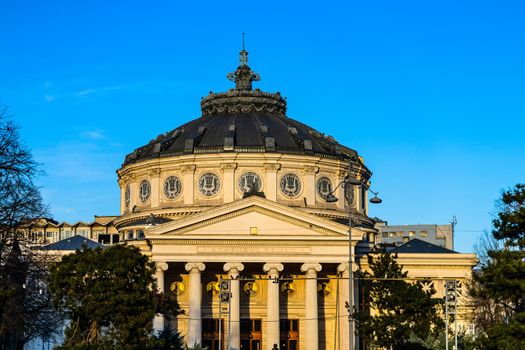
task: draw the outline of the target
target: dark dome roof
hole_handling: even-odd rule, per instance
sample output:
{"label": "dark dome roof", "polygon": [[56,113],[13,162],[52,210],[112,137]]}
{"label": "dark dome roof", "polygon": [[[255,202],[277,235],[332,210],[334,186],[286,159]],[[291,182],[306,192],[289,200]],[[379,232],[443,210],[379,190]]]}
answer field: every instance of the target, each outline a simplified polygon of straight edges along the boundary
{"label": "dark dome roof", "polygon": [[124,165],[135,163],[150,159],[196,153],[239,152],[267,152],[312,155],[334,158],[346,158],[357,156],[356,152],[339,144],[334,138],[327,136],[308,126],[286,116],[286,100],[278,93],[267,93],[258,89],[252,90],[252,82],[260,79],[259,75],[253,72],[247,65],[247,52],[243,50],[241,54],[241,64],[234,73],[229,73],[228,78],[236,82],[236,88],[224,93],[211,93],[201,100],[202,116],[159,136],[126,156]]}

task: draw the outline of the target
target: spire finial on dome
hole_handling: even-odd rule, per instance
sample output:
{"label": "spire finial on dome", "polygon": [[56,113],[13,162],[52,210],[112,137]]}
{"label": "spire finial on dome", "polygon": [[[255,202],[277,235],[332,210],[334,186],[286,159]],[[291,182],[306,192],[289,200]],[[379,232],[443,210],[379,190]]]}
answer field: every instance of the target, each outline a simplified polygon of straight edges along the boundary
{"label": "spire finial on dome", "polygon": [[242,49],[240,52],[240,63],[236,71],[228,74],[227,77],[230,80],[236,82],[236,90],[252,90],[252,81],[260,81],[260,75],[252,71],[248,65],[248,53],[245,49],[245,34],[243,31],[242,36],[243,37],[242,44]]}

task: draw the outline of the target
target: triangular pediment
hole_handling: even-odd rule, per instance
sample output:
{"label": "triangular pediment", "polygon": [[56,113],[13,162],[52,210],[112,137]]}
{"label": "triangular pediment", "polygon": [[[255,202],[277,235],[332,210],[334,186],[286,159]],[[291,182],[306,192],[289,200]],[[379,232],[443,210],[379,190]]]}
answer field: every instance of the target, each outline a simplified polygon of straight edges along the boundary
{"label": "triangular pediment", "polygon": [[150,228],[145,233],[147,238],[166,238],[175,236],[210,237],[227,236],[231,238],[236,236],[241,237],[253,236],[264,237],[312,237],[347,237],[348,233],[347,226],[305,212],[299,209],[290,207],[265,199],[254,196],[223,205],[176,221]]}

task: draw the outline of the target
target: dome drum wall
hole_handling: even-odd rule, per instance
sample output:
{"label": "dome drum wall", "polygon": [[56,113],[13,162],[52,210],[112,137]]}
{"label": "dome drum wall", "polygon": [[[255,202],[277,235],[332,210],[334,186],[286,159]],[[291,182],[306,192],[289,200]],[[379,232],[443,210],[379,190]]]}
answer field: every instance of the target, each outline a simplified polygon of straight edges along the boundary
{"label": "dome drum wall", "polygon": [[[345,216],[347,209],[343,200],[333,203],[327,203],[323,197],[327,193],[320,191],[319,180],[328,180],[332,190],[348,175],[348,165],[344,161],[318,157],[308,157],[285,154],[281,155],[262,153],[233,153],[223,154],[201,154],[151,160],[126,166],[119,170],[119,184],[123,193],[130,188],[130,197],[127,203],[124,194],[121,200],[121,212],[123,217],[168,211],[172,209],[193,211],[197,208],[207,208],[242,199],[246,188],[246,178],[241,184],[241,178],[248,176],[256,182],[260,192],[268,199],[290,206],[323,211],[326,216]],[[177,194],[172,198],[167,197],[165,190],[167,180],[175,178],[179,189],[173,189]],[[151,193],[145,202],[141,201],[140,183],[147,181],[151,184]],[[368,179],[370,174],[363,165],[358,176]],[[213,174],[218,182],[209,181],[206,186],[204,176]],[[344,192],[341,185],[334,194],[340,198],[344,198]],[[366,210],[360,210],[359,193],[355,192],[354,196],[359,200],[354,205],[360,211],[366,214]],[[287,181],[289,175],[297,181]]]}

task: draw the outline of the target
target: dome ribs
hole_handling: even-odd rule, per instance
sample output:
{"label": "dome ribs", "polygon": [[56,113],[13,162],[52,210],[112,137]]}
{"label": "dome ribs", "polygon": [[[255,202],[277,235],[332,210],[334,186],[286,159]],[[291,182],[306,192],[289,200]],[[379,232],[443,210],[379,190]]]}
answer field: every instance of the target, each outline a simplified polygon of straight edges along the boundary
{"label": "dome ribs", "polygon": [[127,155],[125,160],[124,165],[162,157],[170,157],[185,154],[193,154],[235,152],[263,152],[312,155],[337,159],[355,155],[355,151],[340,144],[332,137],[326,135],[294,119],[274,114],[261,112],[242,112],[240,113],[217,113],[202,116],[166,133],[160,135],[144,146]]}
{"label": "dome ribs", "polygon": [[228,130],[226,137],[224,139],[224,151],[234,151],[235,143],[235,136],[236,126],[235,122],[236,116],[234,115],[232,116],[231,116],[229,121]]}

